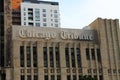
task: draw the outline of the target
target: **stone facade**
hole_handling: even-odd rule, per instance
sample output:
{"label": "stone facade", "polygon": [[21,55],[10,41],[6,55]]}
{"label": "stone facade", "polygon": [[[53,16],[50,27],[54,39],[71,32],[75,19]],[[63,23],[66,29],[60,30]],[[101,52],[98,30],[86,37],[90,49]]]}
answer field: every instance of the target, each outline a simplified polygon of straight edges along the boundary
{"label": "stone facade", "polygon": [[[0,80],[71,80],[82,80],[80,79],[82,75],[87,75],[91,77],[97,78],[97,80],[119,80],[120,78],[120,35],[119,22],[116,18],[115,20],[109,19],[103,19],[99,18],[97,19],[89,25],[87,30],[85,29],[75,29],[53,28],[47,28],[33,27],[27,26],[29,27],[19,26],[13,26],[12,23],[11,1],[9,0],[5,0],[4,3],[4,36],[4,40],[3,38],[4,44],[4,51],[0,54],[4,54],[4,63],[0,69]],[[3,48],[0,49],[2,51]]]}
{"label": "stone facade", "polygon": [[12,45],[12,59],[11,63],[12,68],[6,68],[6,75],[10,76],[5,78],[7,79],[5,80],[29,80],[27,79],[36,80],[70,80],[68,79],[75,80],[82,80],[80,79],[82,75],[87,75],[91,77],[97,78],[97,80],[119,80],[120,74],[120,67],[119,63],[120,57],[120,44],[119,25],[118,20],[104,19],[98,18],[88,26],[90,28],[88,29],[67,29],[63,28],[35,27],[14,26],[12,26],[12,41],[10,42]]}

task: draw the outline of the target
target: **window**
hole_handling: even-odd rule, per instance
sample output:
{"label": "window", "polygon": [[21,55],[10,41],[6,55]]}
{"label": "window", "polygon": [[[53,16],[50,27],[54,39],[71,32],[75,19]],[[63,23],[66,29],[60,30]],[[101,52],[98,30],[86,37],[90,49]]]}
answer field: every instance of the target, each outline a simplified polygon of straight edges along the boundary
{"label": "window", "polygon": [[32,8],[28,8],[28,11],[33,11],[33,9]]}
{"label": "window", "polygon": [[76,48],[76,52],[77,58],[78,68],[81,68],[81,57],[80,52],[80,48]]}
{"label": "window", "polygon": [[39,16],[35,16],[35,21],[40,21],[40,17]]}
{"label": "window", "polygon": [[51,80],[55,80],[55,79],[54,75],[51,75]]}
{"label": "window", "polygon": [[50,60],[50,67],[54,67],[54,63],[53,52],[53,47],[49,47]]}
{"label": "window", "polygon": [[58,18],[58,15],[56,14],[55,13],[54,18]]}
{"label": "window", "polygon": [[61,76],[59,75],[57,75],[57,80],[61,80]]}
{"label": "window", "polygon": [[67,48],[65,48],[65,53],[66,63],[66,67],[70,67],[69,56],[69,49]]}
{"label": "window", "polygon": [[40,21],[40,10],[39,9],[35,9],[35,21]]}
{"label": "window", "polygon": [[99,80],[103,80],[103,76],[101,74],[99,77]]}
{"label": "window", "polygon": [[51,10],[50,10],[51,12],[53,11]]}
{"label": "window", "polygon": [[43,47],[43,51],[44,59],[44,67],[48,67],[48,64],[47,59],[48,61],[47,54],[47,47]]}
{"label": "window", "polygon": [[53,23],[51,23],[51,26],[53,26]]}
{"label": "window", "polygon": [[55,19],[56,24],[58,21],[58,19]]}
{"label": "window", "polygon": [[26,11],[26,8],[24,8],[24,11]]}
{"label": "window", "polygon": [[88,69],[88,73],[91,73],[91,69]]}
{"label": "window", "polygon": [[54,13],[57,13],[57,10],[54,10]]}
{"label": "window", "polygon": [[43,12],[46,12],[46,9],[43,9]]}
{"label": "window", "polygon": [[36,25],[36,27],[40,27],[40,23],[35,23]]}
{"label": "window", "polygon": [[30,67],[31,65],[31,51],[30,46],[27,46],[26,50],[27,56],[26,54],[27,58],[27,67]]}
{"label": "window", "polygon": [[33,48],[33,66],[36,67],[37,67],[37,47],[35,45]]}
{"label": "window", "polygon": [[50,69],[50,72],[53,73],[54,73],[54,69]]}
{"label": "window", "polygon": [[53,14],[51,14],[51,17],[53,17]]}
{"label": "window", "polygon": [[60,60],[59,51],[59,47],[55,47],[56,60],[56,67],[59,68],[60,66]]}
{"label": "window", "polygon": [[71,76],[69,75],[67,75],[67,80],[71,80]]}
{"label": "window", "polygon": [[21,75],[21,79],[19,80],[25,80],[25,76],[23,75]]}
{"label": "window", "polygon": [[39,15],[40,11],[39,9],[35,9],[35,15]]}
{"label": "window", "polygon": [[97,49],[97,56],[98,62],[101,62],[101,58],[100,49]]}
{"label": "window", "polygon": [[47,21],[46,18],[43,18],[43,22],[46,22]]}
{"label": "window", "polygon": [[24,16],[26,16],[26,12],[24,12]]}
{"label": "window", "polygon": [[48,70],[46,69],[44,69],[44,73],[48,73]]}
{"label": "window", "polygon": [[76,80],[76,75],[73,75],[73,80]]}
{"label": "window", "polygon": [[56,69],[58,70],[55,72],[60,73],[60,69]]}
{"label": "window", "polygon": [[97,75],[94,75],[94,80],[97,80]]}
{"label": "window", "polygon": [[43,14],[43,17],[46,17],[46,14]]}
{"label": "window", "polygon": [[28,23],[29,26],[33,26],[33,23],[31,22]]}
{"label": "window", "polygon": [[113,73],[116,73],[116,71],[117,70],[113,69]]}
{"label": "window", "polygon": [[46,27],[48,25],[46,23],[42,23],[44,24],[42,25]]}
{"label": "window", "polygon": [[28,20],[33,21],[33,17],[31,16],[32,17],[28,17]]}
{"label": "window", "polygon": [[118,73],[120,73],[120,69],[118,69]]}
{"label": "window", "polygon": [[32,8],[28,8],[28,20],[33,21],[33,9]]}
{"label": "window", "polygon": [[26,20],[26,17],[24,17],[24,20]]}
{"label": "window", "polygon": [[79,75],[79,79],[77,80],[82,80],[82,75]]}
{"label": "window", "polygon": [[24,22],[24,25],[26,25],[26,22]]}
{"label": "window", "polygon": [[28,17],[33,19],[33,13],[30,13],[29,12]]}
{"label": "window", "polygon": [[20,46],[20,66],[23,67],[24,67],[24,46]]}
{"label": "window", "polygon": [[[2,55],[0,56],[2,61],[1,62],[1,66],[4,67],[4,54],[0,54]],[[5,41],[1,40],[1,44],[0,44],[2,48],[1,51],[2,52],[4,52],[4,43],[3,42]],[[4,77],[4,76],[3,75],[3,77]]]}
{"label": "window", "polygon": [[31,73],[31,69],[27,69],[27,73]]}
{"label": "window", "polygon": [[94,49],[91,49],[92,60],[95,60],[95,53]]}
{"label": "window", "polygon": [[86,48],[86,59],[89,60],[90,60],[89,48]]}
{"label": "window", "polygon": [[48,80],[48,75],[44,75],[44,80]]}
{"label": "window", "polygon": [[93,72],[96,73],[97,71],[97,69],[93,69]]}
{"label": "window", "polygon": [[27,80],[31,80],[31,75],[27,75]]}
{"label": "window", "polygon": [[40,16],[35,16],[35,21],[40,21]]}
{"label": "window", "polygon": [[38,76],[36,75],[34,75],[34,80],[38,80]]}
{"label": "window", "polygon": [[71,48],[71,57],[72,67],[73,67],[77,66],[75,64],[75,59],[74,48]]}
{"label": "window", "polygon": [[58,24],[55,24],[55,27],[58,27]]}

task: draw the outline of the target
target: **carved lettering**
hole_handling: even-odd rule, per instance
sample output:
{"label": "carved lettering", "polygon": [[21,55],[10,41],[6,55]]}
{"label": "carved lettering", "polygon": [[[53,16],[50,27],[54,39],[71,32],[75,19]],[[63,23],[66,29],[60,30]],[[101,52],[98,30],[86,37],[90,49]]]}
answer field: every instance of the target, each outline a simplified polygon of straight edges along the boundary
{"label": "carved lettering", "polygon": [[94,37],[92,33],[84,33],[80,34],[79,32],[79,34],[70,32],[62,31],[60,33],[58,34],[54,32],[42,31],[38,31],[40,30],[36,31],[27,29],[20,29],[19,32],[19,36],[22,38],[35,38],[48,39],[53,39],[57,37],[59,37],[59,34],[60,34],[60,38],[64,40],[94,40]]}

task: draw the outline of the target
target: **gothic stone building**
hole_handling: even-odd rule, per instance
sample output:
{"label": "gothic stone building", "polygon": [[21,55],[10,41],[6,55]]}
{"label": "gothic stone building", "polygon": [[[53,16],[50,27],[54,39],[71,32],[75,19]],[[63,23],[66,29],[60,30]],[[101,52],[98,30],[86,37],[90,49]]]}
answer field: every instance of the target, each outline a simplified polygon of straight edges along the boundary
{"label": "gothic stone building", "polygon": [[120,35],[119,22],[116,18],[115,20],[109,19],[104,19],[98,18],[87,27],[83,29],[71,29],[59,28],[41,27],[23,26],[17,25],[13,25],[12,22],[12,16],[11,1],[9,0],[1,0],[0,5],[1,5],[0,10],[0,80],[81,80],[81,77],[85,75],[96,78],[98,80],[120,80]]}
{"label": "gothic stone building", "polygon": [[119,80],[120,78],[120,42],[119,25],[118,20],[104,19],[99,18],[92,22],[87,28],[81,29],[74,29],[56,28],[44,27],[18,26],[12,25],[11,32],[8,41],[6,48],[7,47],[10,54],[4,55],[4,64],[6,64],[6,66],[2,66],[1,69],[1,80],[81,80],[82,75],[88,75],[89,77],[93,77],[97,79],[98,80]]}

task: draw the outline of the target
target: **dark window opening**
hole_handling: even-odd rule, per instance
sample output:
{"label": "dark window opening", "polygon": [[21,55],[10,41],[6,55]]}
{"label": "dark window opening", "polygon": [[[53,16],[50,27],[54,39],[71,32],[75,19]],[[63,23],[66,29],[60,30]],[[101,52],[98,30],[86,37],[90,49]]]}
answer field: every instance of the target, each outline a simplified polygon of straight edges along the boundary
{"label": "dark window opening", "polygon": [[76,80],[76,75],[73,75],[73,80]]}
{"label": "dark window opening", "polygon": [[31,67],[31,50],[30,46],[27,46],[26,50],[27,56],[27,67]]}
{"label": "dark window opening", "polygon": [[47,54],[47,47],[43,47],[43,51],[44,59],[44,67],[48,67],[48,62],[47,59],[48,61]]}
{"label": "dark window opening", "polygon": [[69,75],[67,75],[67,80],[71,80],[71,76]]}
{"label": "dark window opening", "polygon": [[55,47],[56,60],[56,67],[59,68],[60,66],[60,58],[59,51],[59,47]]}
{"label": "dark window opening", "polygon": [[77,66],[75,64],[75,59],[74,48],[71,48],[71,55],[72,67],[73,67]]}
{"label": "dark window opening", "polygon": [[50,59],[50,67],[54,67],[54,62],[53,51],[53,47],[49,47]]}
{"label": "dark window opening", "polygon": [[25,76],[23,75],[21,75],[21,79],[19,80],[25,80]]}
{"label": "dark window opening", "polygon": [[34,75],[34,80],[38,80],[38,75]]}
{"label": "dark window opening", "polygon": [[59,75],[57,75],[57,80],[61,80],[61,76]]}
{"label": "dark window opening", "polygon": [[23,67],[24,67],[24,46],[20,46],[20,66]]}
{"label": "dark window opening", "polygon": [[93,60],[95,60],[95,50],[93,49],[91,49],[92,59]]}
{"label": "dark window opening", "polygon": [[33,49],[33,66],[36,67],[37,67],[37,47],[34,46]]}
{"label": "dark window opening", "polygon": [[98,62],[101,62],[101,58],[100,49],[97,49],[97,56]]}
{"label": "dark window opening", "polygon": [[55,80],[55,76],[53,75],[51,75],[51,80]]}
{"label": "dark window opening", "polygon": [[44,75],[44,80],[48,80],[48,75]]}
{"label": "dark window opening", "polygon": [[81,68],[81,57],[80,52],[80,48],[76,48],[76,52],[77,58],[78,68]]}
{"label": "dark window opening", "polygon": [[27,75],[27,80],[31,80],[31,75]]}
{"label": "dark window opening", "polygon": [[90,60],[90,57],[89,48],[86,48],[86,59],[89,60]]}
{"label": "dark window opening", "polygon": [[66,62],[66,67],[70,67],[69,56],[69,49],[67,48],[65,48],[65,52]]}

